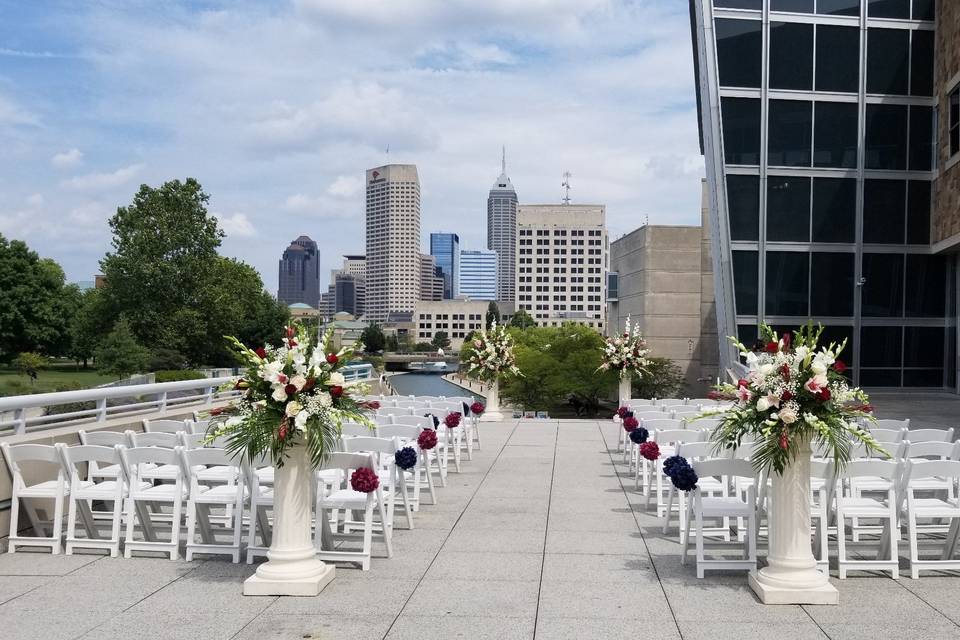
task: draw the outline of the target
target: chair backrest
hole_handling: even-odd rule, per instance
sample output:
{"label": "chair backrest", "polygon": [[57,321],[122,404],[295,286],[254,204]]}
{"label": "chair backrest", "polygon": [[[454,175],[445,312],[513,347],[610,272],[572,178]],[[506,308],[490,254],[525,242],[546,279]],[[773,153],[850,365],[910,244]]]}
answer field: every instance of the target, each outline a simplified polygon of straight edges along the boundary
{"label": "chair backrest", "polygon": [[141,433],[129,431],[132,448],[154,447],[172,449],[180,445],[180,439],[177,433],[167,432],[151,432]]}
{"label": "chair backrest", "polygon": [[877,477],[892,481],[897,479],[901,464],[897,462],[884,460],[872,459],[862,459],[860,460],[850,460],[839,473],[842,478]]}
{"label": "chair backrest", "polygon": [[341,429],[341,435],[349,437],[367,437],[376,435],[378,427],[372,428],[364,424],[353,422],[343,422]]}
{"label": "chair backrest", "polygon": [[757,474],[751,463],[745,460],[736,458],[712,458],[708,459],[691,461],[691,465],[699,477],[716,477],[755,478]]}
{"label": "chair backrest", "polygon": [[186,449],[191,450],[201,448],[213,448],[222,449],[226,447],[228,440],[228,436],[220,436],[216,438],[209,444],[206,442],[207,434],[203,432],[197,433],[182,433],[178,434],[180,441],[180,445]]}
{"label": "chair backrest", "polygon": [[60,447],[61,459],[65,472],[72,482],[82,479],[76,466],[81,464],[106,465],[119,465],[123,469],[120,453],[120,449],[126,448],[122,445],[106,446],[88,445],[64,446]]}
{"label": "chair backrest", "polygon": [[190,433],[205,433],[208,428],[211,421],[208,419],[199,420],[196,419],[187,421],[187,431]]}
{"label": "chair backrest", "polygon": [[900,428],[877,428],[871,427],[869,431],[873,438],[881,442],[900,442],[905,439],[907,429],[902,427]]}
{"label": "chair backrest", "polygon": [[684,416],[694,416],[700,414],[702,410],[702,407],[691,405],[685,405],[683,406],[675,405],[667,408],[666,409],[677,417]]}
{"label": "chair backrest", "polygon": [[396,437],[406,441],[416,441],[423,427],[407,425],[391,424],[393,425],[380,425],[378,428],[378,435],[382,438],[392,438]]}
{"label": "chair backrest", "polygon": [[394,400],[393,406],[399,408],[409,408],[415,405],[420,404],[417,400],[410,398],[403,398]]}
{"label": "chair backrest", "polygon": [[952,443],[954,440],[954,428],[946,429],[919,429],[910,431],[905,435],[905,439],[909,440],[913,444],[924,442],[947,442]]}
{"label": "chair backrest", "polygon": [[411,407],[382,407],[377,410],[377,416],[402,416],[413,415]]}
{"label": "chair backrest", "polygon": [[673,428],[674,429],[657,429],[651,431],[651,436],[653,440],[659,444],[697,442],[703,441],[704,433],[699,431]]}
{"label": "chair backrest", "polygon": [[179,450],[183,459],[185,468],[189,470],[195,467],[202,466],[237,466],[237,462],[224,448],[208,447],[206,448],[198,448],[188,449],[182,448]]}
{"label": "chair backrest", "polygon": [[662,419],[669,418],[669,415],[654,408],[650,411],[639,411],[633,410],[633,416],[639,420],[658,419]]}
{"label": "chair backrest", "polygon": [[910,460],[905,463],[903,471],[904,488],[909,488],[909,481],[925,478],[960,479],[960,461],[954,460]]}
{"label": "chair backrest", "polygon": [[419,416],[394,416],[392,422],[394,425],[413,426],[423,429],[424,428],[434,428],[434,423],[432,418],[427,416],[417,415]]}
{"label": "chair backrest", "polygon": [[637,398],[632,398],[622,403],[634,409],[645,407],[646,406],[651,407],[655,406],[655,400],[651,399]]}
{"label": "chair backrest", "polygon": [[694,442],[683,442],[678,444],[676,453],[690,460],[712,458],[730,457],[731,451],[727,450],[717,452],[715,443],[710,441],[698,441]]}
{"label": "chair backrest", "polygon": [[960,458],[960,442],[931,441],[913,442],[912,440],[908,440],[908,459],[912,460],[925,459],[939,459],[943,460],[956,459]]}
{"label": "chair backrest", "polygon": [[909,429],[910,423],[910,419],[905,419],[901,420],[897,419],[878,419],[871,425],[867,425],[871,427],[871,432],[874,428],[893,429]]}
{"label": "chair backrest", "polygon": [[124,466],[129,470],[138,465],[145,464],[172,465],[181,466],[180,450],[181,452],[183,447],[167,448],[163,448],[151,446],[144,447],[122,448],[119,450],[121,458],[124,462]]}
{"label": "chair backrest", "polygon": [[449,413],[454,412],[463,412],[463,408],[460,402],[438,401],[430,403],[430,411],[442,418]]}
{"label": "chair backrest", "polygon": [[101,431],[89,431],[81,430],[77,432],[81,445],[92,445],[108,447],[112,447],[117,445],[130,446],[129,432]]}
{"label": "chair backrest", "polygon": [[684,423],[680,420],[665,418],[658,418],[652,419],[642,418],[639,425],[648,430],[651,434],[656,430],[664,431],[665,430],[684,430]]}
{"label": "chair backrest", "polygon": [[62,483],[64,479],[62,455],[58,449],[61,445],[20,444],[16,445],[11,445],[5,442],[0,442],[0,447],[14,482],[20,486],[24,486],[23,471],[19,463],[28,462],[36,462],[55,465],[58,481]]}
{"label": "chair backrest", "polygon": [[354,437],[343,439],[343,452],[350,453],[356,453],[367,452],[373,454],[374,460],[378,463],[381,468],[387,468],[393,461],[393,454],[399,449],[397,439],[391,438],[363,437]]}
{"label": "chair backrest", "polygon": [[321,470],[334,469],[339,469],[343,471],[347,471],[353,469],[368,468],[376,471],[376,466],[371,453],[330,452],[324,461],[321,466]]}
{"label": "chair backrest", "polygon": [[683,421],[685,428],[706,431],[713,431],[721,422],[721,420],[717,418],[703,418],[694,420],[694,419],[688,417],[683,419]]}
{"label": "chair backrest", "polygon": [[[907,457],[910,445],[909,441],[904,441],[894,442],[881,440],[878,444],[894,459],[901,459]],[[885,457],[874,449],[868,453],[865,444],[859,441],[852,444],[850,451],[851,459],[880,458]],[[829,457],[829,452],[823,457]]]}
{"label": "chair backrest", "polygon": [[144,419],[142,422],[144,432],[153,433],[151,432],[175,434],[179,432],[190,432],[188,421],[162,419],[158,420],[152,420]]}
{"label": "chair backrest", "polygon": [[658,406],[685,405],[687,404],[687,400],[683,398],[664,398],[660,399],[655,399],[654,403]]}

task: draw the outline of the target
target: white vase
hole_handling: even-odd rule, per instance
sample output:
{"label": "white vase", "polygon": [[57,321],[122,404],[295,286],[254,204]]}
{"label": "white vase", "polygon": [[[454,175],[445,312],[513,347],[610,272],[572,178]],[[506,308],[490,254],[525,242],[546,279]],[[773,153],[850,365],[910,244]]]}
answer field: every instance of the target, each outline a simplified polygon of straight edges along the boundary
{"label": "white vase", "polygon": [[488,385],[484,412],[479,420],[487,422],[499,422],[505,419],[503,414],[500,410],[499,397],[499,388],[498,381],[495,379]]}
{"label": "white vase", "polygon": [[810,442],[804,442],[791,464],[780,474],[773,471],[768,513],[768,549],[767,566],[748,577],[750,585],[764,604],[839,604],[839,593],[830,583],[827,575],[819,570],[811,548],[810,487]]}
{"label": "white vase", "polygon": [[269,561],[259,566],[255,574],[244,582],[244,595],[260,596],[264,595],[317,596],[326,585],[335,577],[335,567],[326,564],[317,558],[311,534],[313,500],[312,495],[315,476],[305,445],[295,445],[287,449],[288,456],[275,474],[272,542],[267,555]]}
{"label": "white vase", "polygon": [[619,391],[618,396],[619,406],[625,406],[631,398],[632,390],[632,375],[628,373],[620,377],[619,384]]}

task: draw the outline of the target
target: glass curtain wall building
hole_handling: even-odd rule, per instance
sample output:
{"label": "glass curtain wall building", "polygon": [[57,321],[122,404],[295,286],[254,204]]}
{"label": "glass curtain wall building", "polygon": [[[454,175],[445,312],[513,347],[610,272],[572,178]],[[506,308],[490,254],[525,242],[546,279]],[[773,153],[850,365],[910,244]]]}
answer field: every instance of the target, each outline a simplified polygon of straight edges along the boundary
{"label": "glass curtain wall building", "polygon": [[498,253],[492,250],[465,250],[461,252],[459,282],[459,295],[475,300],[498,300]]}
{"label": "glass curtain wall building", "polygon": [[845,356],[855,383],[868,387],[956,388],[955,262],[934,252],[931,243],[932,184],[935,177],[935,0],[690,0],[702,148],[706,162],[722,366],[730,366],[737,356],[721,337],[736,334],[748,345],[756,339],[758,322],[767,322],[783,333],[812,319],[825,325],[827,340],[849,340]]}
{"label": "glass curtain wall building", "polygon": [[436,266],[442,270],[444,284],[443,299],[452,299],[458,296],[459,283],[460,243],[458,234],[452,233],[430,233],[430,254],[435,257]]}

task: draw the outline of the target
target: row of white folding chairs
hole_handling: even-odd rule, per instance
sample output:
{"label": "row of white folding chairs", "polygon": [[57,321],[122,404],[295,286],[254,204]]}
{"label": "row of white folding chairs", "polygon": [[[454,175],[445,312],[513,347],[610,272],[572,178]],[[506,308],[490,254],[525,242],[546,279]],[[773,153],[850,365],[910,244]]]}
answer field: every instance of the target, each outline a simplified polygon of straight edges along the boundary
{"label": "row of white folding chairs", "polygon": [[[455,453],[455,462],[458,473],[460,469],[460,455],[462,451],[466,452],[467,460],[472,460],[474,447],[480,449],[480,429],[479,422],[476,416],[468,416],[465,412],[464,403],[452,400],[436,401],[407,407],[379,408],[375,416],[376,421],[385,418],[402,418],[432,416],[436,418],[434,425],[445,438],[449,437],[451,441],[449,444]],[[449,414],[455,412],[461,414],[461,421],[459,426],[452,429],[445,428],[444,420]]]}
{"label": "row of white folding chairs", "polygon": [[207,419],[199,419],[199,414],[195,413],[193,420],[183,420],[161,419],[152,420],[148,419],[142,420],[143,431],[149,433],[177,433],[181,432],[192,433],[205,433],[210,421]]}

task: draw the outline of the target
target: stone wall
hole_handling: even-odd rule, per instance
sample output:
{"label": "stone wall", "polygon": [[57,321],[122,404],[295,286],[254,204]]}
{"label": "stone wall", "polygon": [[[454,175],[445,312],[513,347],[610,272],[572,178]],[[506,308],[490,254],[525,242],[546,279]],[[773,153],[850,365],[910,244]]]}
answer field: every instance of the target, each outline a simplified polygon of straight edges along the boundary
{"label": "stone wall", "polygon": [[949,166],[948,108],[947,92],[955,86],[960,78],[960,2],[942,1],[938,3],[938,17],[936,41],[936,92],[939,106],[938,159],[939,173],[934,185],[934,206],[932,243],[947,241],[951,244],[960,243],[960,161]]}

